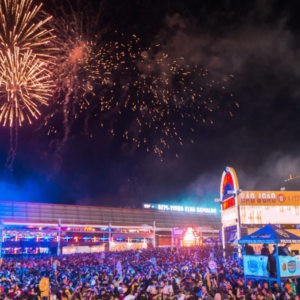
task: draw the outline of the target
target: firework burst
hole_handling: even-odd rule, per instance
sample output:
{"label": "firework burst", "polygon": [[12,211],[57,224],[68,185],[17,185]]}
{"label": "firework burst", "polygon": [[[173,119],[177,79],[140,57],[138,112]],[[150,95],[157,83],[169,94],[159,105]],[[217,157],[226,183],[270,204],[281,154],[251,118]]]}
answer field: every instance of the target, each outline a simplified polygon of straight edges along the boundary
{"label": "firework burst", "polygon": [[41,11],[42,4],[35,6],[32,4],[33,0],[2,0],[0,3],[0,46],[2,51],[7,51],[7,49],[13,50],[14,47],[19,47],[21,53],[30,49],[38,56],[45,59],[48,57],[49,48],[48,45],[50,40],[55,36],[51,35],[51,30],[45,29],[45,24],[48,23],[51,18],[49,15],[46,19]]}
{"label": "firework burst", "polygon": [[56,108],[55,112],[46,117],[46,126],[48,123],[49,118],[61,113],[63,114],[63,120],[64,134],[60,148],[64,142],[68,140],[72,125],[79,114],[89,109],[94,102],[101,102],[110,85],[110,77],[112,73],[112,65],[109,59],[109,54],[106,48],[101,46],[101,42],[102,33],[98,32],[100,16],[103,9],[98,9],[97,15],[91,9],[77,1],[70,3],[70,12],[66,12],[62,6],[56,8],[59,13],[50,23],[53,31],[56,37],[52,42],[53,48],[58,49],[53,56],[53,73],[56,86],[55,95]]}
{"label": "firework burst", "polygon": [[[110,131],[114,135],[121,132],[127,143],[134,147],[145,148],[148,152],[153,151],[160,156],[173,144],[181,146],[189,138],[190,142],[194,143],[192,136],[196,128],[203,123],[213,124],[217,111],[224,111],[232,115],[233,107],[239,105],[233,101],[233,95],[225,90],[228,82],[233,76],[222,75],[214,78],[207,69],[189,62],[183,57],[174,58],[163,51],[162,47],[158,44],[151,48],[142,48],[140,41],[134,34],[131,40],[124,42],[109,43],[111,55],[115,59],[114,78],[114,96],[107,101],[101,103],[100,110],[105,113],[116,112],[114,126]],[[105,126],[102,122],[101,126]]]}
{"label": "firework burst", "polygon": [[38,107],[41,105],[47,105],[52,93],[53,85],[50,72],[45,67],[45,63],[41,61],[29,50],[24,53],[26,54],[20,54],[19,48],[15,46],[13,54],[9,49],[6,53],[0,51],[0,121],[4,126],[8,123],[11,127],[16,122],[19,126],[27,118],[30,123],[31,123],[32,118],[37,118],[40,113]]}

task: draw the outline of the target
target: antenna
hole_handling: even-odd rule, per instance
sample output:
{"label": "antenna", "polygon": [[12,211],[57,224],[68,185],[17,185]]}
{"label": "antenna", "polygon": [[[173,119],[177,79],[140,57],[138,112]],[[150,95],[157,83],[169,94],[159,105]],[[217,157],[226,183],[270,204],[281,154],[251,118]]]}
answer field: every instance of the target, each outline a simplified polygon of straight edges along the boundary
{"label": "antenna", "polygon": [[300,178],[300,175],[295,177],[292,177],[291,173],[290,176],[288,179],[284,180],[286,182],[299,178]]}

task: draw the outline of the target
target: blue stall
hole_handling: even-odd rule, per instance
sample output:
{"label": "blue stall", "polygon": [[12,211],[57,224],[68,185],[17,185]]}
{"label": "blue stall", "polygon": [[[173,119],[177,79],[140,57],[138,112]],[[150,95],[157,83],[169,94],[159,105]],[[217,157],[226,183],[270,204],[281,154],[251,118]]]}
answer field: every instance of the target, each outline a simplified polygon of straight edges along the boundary
{"label": "blue stall", "polygon": [[[255,232],[239,240],[238,243],[242,245],[243,260],[245,283],[250,278],[258,280],[262,279],[271,282],[277,281],[279,287],[281,284],[281,279],[300,278],[300,255],[286,256],[279,255],[279,246],[283,244],[300,244],[300,237],[278,227],[278,226],[269,224]],[[275,251],[268,256],[266,255],[245,255],[245,244],[251,245],[252,244],[259,244],[276,245]],[[269,272],[271,264],[276,264],[276,271],[273,275]]]}

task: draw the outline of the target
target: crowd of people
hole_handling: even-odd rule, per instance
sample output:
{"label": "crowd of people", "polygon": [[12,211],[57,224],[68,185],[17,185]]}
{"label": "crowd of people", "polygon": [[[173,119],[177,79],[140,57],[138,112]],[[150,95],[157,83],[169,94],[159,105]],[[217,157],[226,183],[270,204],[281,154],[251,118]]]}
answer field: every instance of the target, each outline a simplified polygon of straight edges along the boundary
{"label": "crowd of people", "polygon": [[249,281],[245,282],[241,260],[228,257],[224,258],[223,253],[215,247],[183,248],[163,248],[100,253],[88,253],[54,256],[38,256],[11,258],[6,258],[1,262],[0,277],[0,297],[5,300],[20,300],[24,299],[33,300],[126,300],[221,300],[225,299],[232,300],[300,300],[297,280],[290,280],[279,286],[275,284],[271,288],[266,281]]}

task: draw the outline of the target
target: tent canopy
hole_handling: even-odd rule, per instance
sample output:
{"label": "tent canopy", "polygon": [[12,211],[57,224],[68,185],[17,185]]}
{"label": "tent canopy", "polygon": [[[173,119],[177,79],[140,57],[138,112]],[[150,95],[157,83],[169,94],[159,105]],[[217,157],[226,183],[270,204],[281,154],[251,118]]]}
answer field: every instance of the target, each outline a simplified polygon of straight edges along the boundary
{"label": "tent canopy", "polygon": [[281,244],[292,243],[296,244],[299,243],[300,245],[300,237],[280,228],[275,225],[273,225],[269,224],[255,232],[239,240],[239,244]]}

